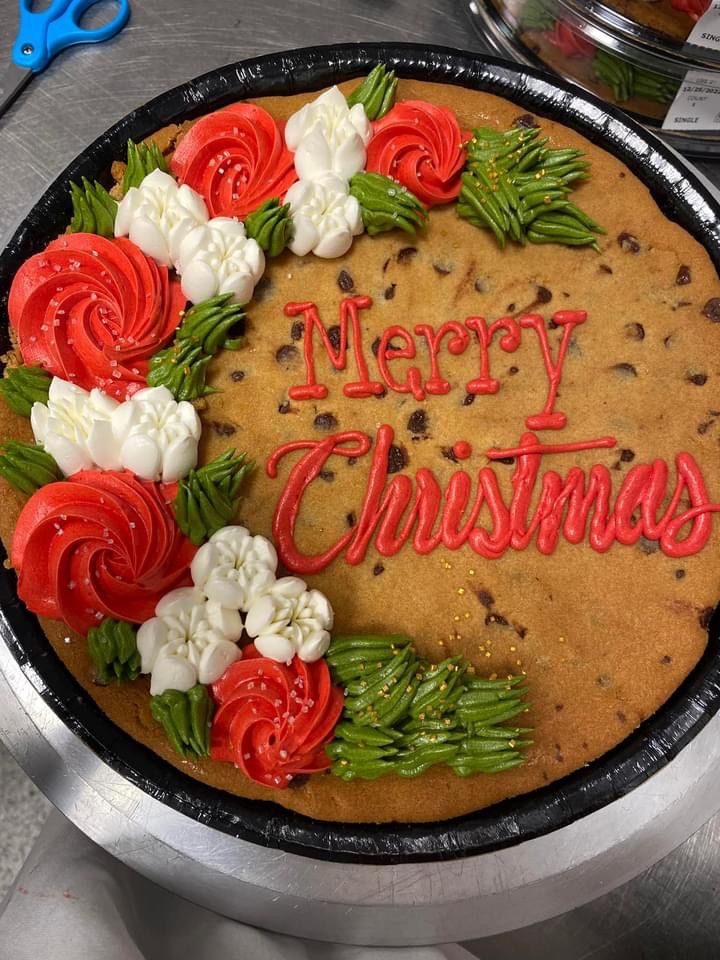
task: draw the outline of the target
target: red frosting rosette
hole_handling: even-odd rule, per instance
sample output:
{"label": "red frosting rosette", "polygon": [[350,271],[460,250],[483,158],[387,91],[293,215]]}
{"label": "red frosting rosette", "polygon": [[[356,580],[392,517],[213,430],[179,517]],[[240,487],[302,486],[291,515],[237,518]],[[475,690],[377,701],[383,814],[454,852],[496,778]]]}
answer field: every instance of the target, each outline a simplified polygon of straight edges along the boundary
{"label": "red frosting rosette", "polygon": [[671,3],[674,8],[689,15],[693,20],[697,20],[710,8],[710,0],[671,0]]}
{"label": "red frosting rosette", "polygon": [[70,480],[45,485],[32,495],[20,514],[12,541],[11,560],[18,573],[18,594],[31,611],[49,618],[62,620],[82,635],[106,617],[138,623],[153,617],[156,604],[167,591],[191,584],[189,568],[195,549],[177,527],[171,502],[177,485],[163,485],[141,480],[132,473],[90,470],[77,472]]}
{"label": "red frosting rosette", "polygon": [[343,691],[332,685],[328,666],[324,658],[309,664],[296,657],[288,665],[260,656],[253,644],[243,650],[243,659],[232,664],[211,689],[217,706],[211,730],[211,759],[218,761],[233,762],[250,779],[265,786],[285,789],[295,776],[319,772],[328,768],[331,762],[323,748],[330,741],[343,708]]}
{"label": "red frosting rosette", "polygon": [[550,43],[559,49],[562,54],[569,58],[591,58],[595,52],[595,46],[588,40],[562,20],[557,20],[551,30],[545,32],[545,36]]}
{"label": "red frosting rosette", "polygon": [[448,203],[458,196],[461,185],[460,177],[466,159],[464,145],[471,134],[461,132],[456,116],[450,109],[422,101],[403,101],[398,103],[380,120],[373,124],[373,135],[367,149],[366,170],[395,178],[427,206]]}
{"label": "red frosting rosette", "polygon": [[197,121],[179,142],[171,162],[171,170],[181,183],[187,184],[203,196],[211,216],[236,217],[243,219],[270,197],[282,197],[297,178],[292,152],[286,148],[281,127],[264,109],[249,103],[236,103],[206,116]]}
{"label": "red frosting rosette", "polygon": [[168,269],[155,263],[127,239],[107,239],[91,234],[78,233],[63,236],[49,244],[45,251],[28,259],[16,274],[11,287],[8,305],[9,316],[25,363],[43,366],[50,373],[86,389],[98,387],[121,401],[145,385],[149,358],[173,336],[186,302],[178,281],[170,279]]}

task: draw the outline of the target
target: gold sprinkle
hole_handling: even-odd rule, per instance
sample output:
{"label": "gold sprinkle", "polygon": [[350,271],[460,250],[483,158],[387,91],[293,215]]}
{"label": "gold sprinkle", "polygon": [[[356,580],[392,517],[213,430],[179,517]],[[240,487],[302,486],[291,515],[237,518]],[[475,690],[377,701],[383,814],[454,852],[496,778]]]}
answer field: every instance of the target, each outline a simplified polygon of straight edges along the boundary
{"label": "gold sprinkle", "polygon": [[444,691],[447,689],[448,685],[446,682],[442,682],[439,688],[441,690],[439,691]]}
{"label": "gold sprinkle", "polygon": [[457,591],[460,596],[464,595],[465,593],[465,588],[463,587],[459,587]]}
{"label": "gold sprinkle", "polygon": [[493,672],[490,676],[489,679],[495,681],[498,677],[497,673]]}
{"label": "gold sprinkle", "polygon": [[[445,646],[445,642],[442,640],[438,640],[437,642],[439,646],[443,647]],[[452,637],[448,638],[451,639],[452,639]]]}
{"label": "gold sprinkle", "polygon": [[516,652],[517,649],[516,646],[511,645],[510,647],[510,651],[512,652]]}
{"label": "gold sprinkle", "polygon": [[486,659],[491,657],[491,652],[487,651],[485,654]]}
{"label": "gold sprinkle", "polygon": [[460,621],[461,617],[459,615],[455,615],[452,619],[456,622]]}
{"label": "gold sprinkle", "polygon": [[521,666],[522,662],[519,658],[517,661],[516,659],[516,665]]}
{"label": "gold sprinkle", "polygon": [[564,644],[565,640],[564,636],[560,636],[559,638],[559,642]]}
{"label": "gold sprinkle", "polygon": [[474,576],[475,574],[475,570],[473,569],[471,569],[468,571],[470,576]]}
{"label": "gold sprinkle", "polygon": [[465,619],[469,619],[471,615],[469,612],[465,612],[464,617]]}

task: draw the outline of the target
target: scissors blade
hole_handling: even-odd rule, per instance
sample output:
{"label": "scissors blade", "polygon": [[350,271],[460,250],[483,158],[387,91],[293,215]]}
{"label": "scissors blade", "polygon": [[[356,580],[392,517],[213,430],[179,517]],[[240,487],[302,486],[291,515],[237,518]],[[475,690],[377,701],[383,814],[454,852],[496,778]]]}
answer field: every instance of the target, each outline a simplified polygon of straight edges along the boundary
{"label": "scissors blade", "polygon": [[4,73],[0,74],[0,116],[4,113],[23,88],[30,80],[33,73],[31,69],[19,67],[11,61],[6,69]]}

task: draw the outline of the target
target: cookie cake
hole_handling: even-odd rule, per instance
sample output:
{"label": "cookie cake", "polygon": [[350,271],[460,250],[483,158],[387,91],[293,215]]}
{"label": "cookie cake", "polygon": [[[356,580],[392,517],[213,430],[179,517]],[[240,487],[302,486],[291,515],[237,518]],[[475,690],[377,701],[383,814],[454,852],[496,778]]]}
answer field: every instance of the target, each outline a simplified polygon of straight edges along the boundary
{"label": "cookie cake", "polygon": [[241,101],[133,144],[98,181],[73,184],[67,230],[20,266],[9,293],[8,317],[13,343],[2,381],[0,480],[4,504],[0,529],[22,600],[38,617],[56,654],[114,724],[190,776],[240,796],[268,800],[320,820],[355,822],[436,821],[473,811],[556,780],[607,752],[665,703],[703,653],[719,587],[720,412],[714,399],[720,340],[720,297],[717,274],[704,247],[664,215],[643,184],[616,158],[562,124],[529,115],[505,99],[460,88],[401,79],[379,64],[367,78],[316,94]]}

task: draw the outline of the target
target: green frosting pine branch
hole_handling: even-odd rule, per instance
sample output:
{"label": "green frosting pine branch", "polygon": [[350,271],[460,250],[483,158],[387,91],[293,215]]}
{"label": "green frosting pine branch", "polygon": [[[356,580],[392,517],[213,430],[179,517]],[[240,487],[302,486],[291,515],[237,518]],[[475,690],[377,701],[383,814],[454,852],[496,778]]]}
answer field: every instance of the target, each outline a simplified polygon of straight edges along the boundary
{"label": "green frosting pine branch", "polygon": [[508,238],[518,243],[556,243],[571,246],[590,246],[599,251],[596,235],[606,231],[568,199],[576,183],[589,177],[589,163],[580,150],[569,148],[547,148],[547,138],[539,138],[539,128],[515,128],[505,131],[478,127],[467,147],[468,160],[462,176],[457,211],[460,216],[479,228],[492,231],[500,248],[505,248]]}
{"label": "green frosting pine branch", "polygon": [[526,0],[522,9],[520,16],[520,25],[524,30],[541,31],[550,30],[554,25],[557,13],[556,4],[551,0]]}
{"label": "green frosting pine branch", "polygon": [[418,657],[408,637],[402,636],[351,636],[334,638],[326,656],[335,682],[345,688],[344,714],[326,751],[333,761],[332,772],[343,779],[376,779],[390,773],[413,778],[436,764],[445,763],[459,776],[500,772],[525,762],[521,751],[533,742],[527,738],[529,728],[504,726],[527,709],[524,697],[523,677],[489,680],[476,678],[464,658],[454,656],[434,665]]}
{"label": "green frosting pine branch", "polygon": [[115,221],[118,205],[105,188],[98,182],[92,183],[83,176],[80,187],[72,181],[70,185],[70,193],[73,210],[73,216],[68,229],[70,233],[92,233],[107,238],[113,238]]}
{"label": "green frosting pine branch", "polygon": [[47,404],[51,377],[43,368],[36,366],[6,366],[4,376],[0,380],[0,393],[11,410],[21,416],[29,417],[34,403],[38,402]]}
{"label": "green frosting pine branch", "polygon": [[674,99],[679,86],[678,82],[662,75],[637,67],[626,61],[603,50],[598,50],[593,61],[593,68],[597,77],[612,89],[614,99],[618,102],[625,102],[635,96],[663,103],[669,103]]}
{"label": "green frosting pine branch", "polygon": [[13,440],[8,440],[0,446],[0,475],[20,492],[30,495],[44,485],[61,480],[63,475],[53,457],[41,447],[34,444]]}
{"label": "green frosting pine branch", "polygon": [[279,198],[274,197],[267,200],[253,212],[248,215],[244,223],[247,236],[255,240],[266,254],[271,257],[279,256],[293,237],[293,226],[289,204],[281,205]]}
{"label": "green frosting pine branch", "polygon": [[378,64],[358,86],[346,97],[349,108],[361,102],[367,115],[370,120],[377,120],[383,117],[394,105],[398,80],[393,70],[388,71],[384,64]]}
{"label": "green frosting pine branch", "polygon": [[89,630],[87,636],[88,651],[95,666],[97,682],[106,685],[113,681],[118,683],[136,679],[140,672],[141,660],[136,641],[136,628],[124,621],[105,618],[100,625]]}
{"label": "green frosting pine branch", "polygon": [[229,524],[237,512],[241,498],[241,489],[247,476],[253,470],[255,463],[247,459],[245,454],[236,454],[235,450],[228,450],[207,464],[190,472],[180,483],[174,505],[177,523],[184,534],[197,546],[209,539],[216,531]]}
{"label": "green frosting pine branch", "polygon": [[358,200],[365,229],[371,236],[397,228],[401,229],[413,236],[426,225],[427,211],[420,201],[408,190],[392,178],[376,173],[361,172],[354,175],[349,182],[350,194]]}
{"label": "green frosting pine branch", "polygon": [[215,388],[209,387],[206,382],[207,368],[212,357],[221,349],[237,350],[242,344],[245,314],[241,306],[230,302],[232,294],[228,293],[215,296],[192,307],[186,312],[176,332],[174,344],[154,354],[150,361],[150,368],[147,379],[149,386],[166,386],[177,400],[192,400],[217,392]]}
{"label": "green frosting pine branch", "polygon": [[130,188],[139,187],[143,179],[154,170],[158,169],[166,173],[168,172],[167,162],[157,144],[153,141],[149,144],[141,143],[137,144],[131,140],[127,142],[127,164],[123,179],[123,193],[127,193]]}
{"label": "green frosting pine branch", "polygon": [[162,725],[174,750],[184,758],[193,760],[208,756],[210,751],[210,729],[214,706],[205,686],[199,683],[186,692],[169,690],[151,698],[151,713],[154,719]]}

